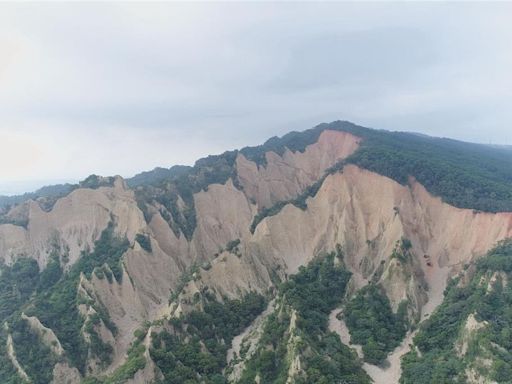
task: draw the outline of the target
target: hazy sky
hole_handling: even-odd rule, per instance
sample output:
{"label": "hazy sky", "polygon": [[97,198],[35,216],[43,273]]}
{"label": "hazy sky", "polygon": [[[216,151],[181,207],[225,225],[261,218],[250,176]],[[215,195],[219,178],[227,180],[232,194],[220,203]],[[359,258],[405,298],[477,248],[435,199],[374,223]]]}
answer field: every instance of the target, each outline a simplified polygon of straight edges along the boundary
{"label": "hazy sky", "polygon": [[512,3],[376,3],[206,3],[170,4],[42,3],[0,4],[0,194],[21,192],[43,182],[82,179],[92,173],[129,175],[158,166],[193,163],[197,158],[229,149],[260,143],[271,136],[306,129],[319,123],[341,119],[376,128],[415,131],[485,143],[512,144]]}

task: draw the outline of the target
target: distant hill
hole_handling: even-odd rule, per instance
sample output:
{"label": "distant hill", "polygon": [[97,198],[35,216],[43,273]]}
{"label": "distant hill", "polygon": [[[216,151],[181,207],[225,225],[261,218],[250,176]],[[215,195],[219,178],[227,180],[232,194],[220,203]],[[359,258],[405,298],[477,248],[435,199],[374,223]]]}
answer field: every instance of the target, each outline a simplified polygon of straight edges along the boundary
{"label": "distant hill", "polygon": [[145,184],[154,184],[166,179],[173,180],[189,171],[191,167],[190,166],[176,165],[170,168],[166,168],[158,167],[150,171],[141,172],[130,178],[126,179],[127,184],[131,187],[136,187]]}
{"label": "distant hill", "polygon": [[0,210],[5,207],[15,205],[21,203],[30,199],[36,199],[40,197],[47,197],[52,198],[56,197],[65,196],[78,186],[71,184],[67,183],[65,184],[60,184],[45,186],[33,192],[29,192],[21,195],[7,196],[0,196]]}

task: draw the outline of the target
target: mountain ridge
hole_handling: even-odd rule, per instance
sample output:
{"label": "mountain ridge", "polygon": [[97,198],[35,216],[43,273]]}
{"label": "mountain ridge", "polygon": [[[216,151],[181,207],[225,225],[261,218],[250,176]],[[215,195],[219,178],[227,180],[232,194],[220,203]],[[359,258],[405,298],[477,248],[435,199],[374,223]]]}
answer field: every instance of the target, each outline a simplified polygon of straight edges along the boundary
{"label": "mountain ridge", "polygon": [[[213,159],[238,153],[242,154],[247,158],[262,166],[265,162],[265,153],[272,151],[281,155],[286,148],[294,152],[298,151],[302,152],[306,146],[316,141],[323,130],[332,129],[361,134],[371,132],[379,134],[398,136],[414,136],[431,141],[435,141],[437,145],[444,143],[453,145],[457,147],[465,146],[469,148],[480,149],[483,154],[485,148],[492,148],[503,155],[503,159],[510,161],[509,146],[488,145],[468,142],[447,138],[440,138],[415,132],[379,130],[365,128],[347,121],[338,120],[331,123],[322,123],[310,129],[303,131],[292,131],[280,137],[276,136],[270,138],[260,145],[244,147],[238,150],[228,151],[218,155],[211,155],[197,160],[194,166],[174,165],[169,168],[157,167],[153,170],[141,172],[125,179],[128,185],[134,187],[144,184],[153,184],[168,179],[173,179],[185,173],[198,166],[209,163],[209,159]],[[73,184],[57,184],[44,186],[33,192],[28,192],[22,195],[0,196],[0,206],[2,206],[30,198],[62,196],[62,191],[76,186]],[[59,192],[52,192],[53,188]]]}
{"label": "mountain ridge", "polygon": [[[6,212],[7,223],[0,225],[0,321],[8,325],[0,335],[0,378],[7,383],[20,381],[19,365],[33,382],[65,383],[123,383],[168,382],[247,383],[271,369],[270,382],[333,382],[339,379],[367,382],[367,375],[379,384],[379,369],[393,370],[399,378],[399,358],[386,369],[374,364],[391,356],[390,347],[379,347],[369,336],[378,331],[380,321],[366,323],[367,330],[357,330],[347,321],[350,330],[367,353],[360,357],[340,342],[328,327],[317,332],[318,343],[308,336],[308,322],[315,318],[327,320],[333,311],[349,308],[351,319],[370,313],[400,314],[407,333],[391,332],[390,346],[398,345],[441,304],[447,282],[488,252],[499,241],[512,236],[512,212],[483,212],[470,205],[488,203],[487,193],[497,191],[492,201],[507,206],[509,180],[505,155],[441,139],[412,138],[407,134],[375,131],[345,122],[318,125],[304,134],[292,133],[281,141],[274,139],[259,147],[208,157],[169,178],[131,188],[121,177],[89,177],[68,195],[58,198],[48,210],[37,201],[26,201]],[[316,289],[337,291],[335,301],[315,304],[299,298],[303,281]],[[58,356],[34,330],[27,332],[27,319],[52,331],[65,352]],[[249,325],[236,358],[227,359],[229,345],[241,330],[233,325],[241,319]],[[349,372],[318,358],[330,346],[351,365]],[[471,184],[473,191],[459,207],[448,204],[450,188],[466,187]],[[322,272],[345,281],[342,286],[323,287]],[[42,367],[29,358],[31,353],[48,354]],[[295,300],[283,300],[279,292],[294,292]],[[372,285],[378,288],[369,295],[357,295]],[[469,177],[456,178],[452,175],[473,172]],[[424,170],[433,170],[434,179],[427,178]],[[435,173],[449,169],[447,177]],[[444,197],[430,193],[437,188]],[[21,278],[27,286],[15,285]],[[224,318],[225,330],[219,323]]]}

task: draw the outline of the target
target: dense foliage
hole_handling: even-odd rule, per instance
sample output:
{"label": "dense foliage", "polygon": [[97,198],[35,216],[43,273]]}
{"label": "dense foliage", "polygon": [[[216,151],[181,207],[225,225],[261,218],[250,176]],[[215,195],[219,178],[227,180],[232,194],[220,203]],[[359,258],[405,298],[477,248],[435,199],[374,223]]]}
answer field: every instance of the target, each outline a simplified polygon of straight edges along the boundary
{"label": "dense foliage", "polygon": [[222,304],[206,292],[204,295],[203,310],[195,310],[179,318],[170,320],[169,324],[174,332],[161,331],[152,335],[153,343],[150,353],[152,358],[165,376],[165,382],[170,384],[187,383],[191,384],[196,383],[214,384],[227,383],[222,372],[226,365],[226,354],[234,337],[242,332],[264,309],[266,302],[263,296],[253,293],[248,293],[239,300],[225,300]]}
{"label": "dense foliage", "polygon": [[35,290],[39,282],[39,268],[36,260],[25,258],[19,258],[12,266],[0,265],[0,323],[2,327],[0,330],[0,383],[15,384],[22,383],[22,381],[18,376],[14,367],[7,356],[7,331],[3,325],[5,320],[21,309],[20,308],[31,296]]}
{"label": "dense foliage", "polygon": [[[80,258],[67,273],[63,275],[54,285],[47,287],[36,295],[31,306],[26,309],[27,314],[37,316],[42,323],[55,332],[72,364],[78,368],[83,374],[88,347],[101,358],[108,362],[108,357],[105,351],[109,349],[93,331],[94,323],[100,320],[91,318],[87,328],[91,333],[92,344],[88,346],[81,335],[81,330],[84,325],[84,319],[79,312],[78,305],[81,301],[77,294],[77,289],[81,272],[89,278],[95,268],[108,264],[116,279],[120,280],[122,276],[122,269],[120,265],[120,258],[129,246],[127,239],[117,237],[114,232],[114,227],[111,222],[95,243],[94,252],[84,252]],[[109,318],[106,309],[99,303],[86,303],[93,305],[98,315],[105,324],[115,334],[116,330]]]}
{"label": "dense foliage", "polygon": [[81,188],[97,189],[101,187],[113,187],[115,178],[111,176],[109,177],[104,177],[92,174],[82,181],[80,181],[79,186]]}
{"label": "dense foliage", "polygon": [[[404,384],[451,383],[466,383],[466,370],[468,366],[474,366],[478,359],[486,358],[491,362],[480,373],[492,381],[500,383],[509,383],[512,375],[512,286],[498,277],[490,290],[487,283],[495,271],[504,272],[509,283],[512,276],[512,241],[507,241],[500,244],[485,257],[478,262],[473,276],[469,283],[462,285],[455,280],[446,288],[444,301],[432,315],[421,326],[414,340],[415,349],[403,357],[402,362],[403,375],[400,382]],[[467,352],[463,355],[457,352],[457,345],[460,341],[465,323],[471,313],[478,322],[486,322],[484,330],[475,332],[475,337],[469,341]]]}
{"label": "dense foliage", "polygon": [[[301,267],[300,271],[280,286],[278,301],[279,309],[273,312],[266,321],[257,351],[249,359],[239,384],[254,383],[255,377],[259,377],[262,383],[286,383],[288,378],[289,358],[288,353],[290,338],[299,337],[296,354],[300,355],[302,371],[294,378],[294,382],[304,384],[308,383],[325,384],[342,382],[347,383],[367,383],[371,381],[361,368],[361,363],[353,350],[342,344],[338,335],[328,331],[328,315],[342,300],[350,275],[341,264],[336,265],[334,253],[314,261],[306,267]],[[290,335],[290,322],[294,312],[296,317],[295,328]],[[341,259],[341,252],[337,255]]]}
{"label": "dense foliage", "polygon": [[226,251],[231,252],[236,252],[241,242],[240,239],[236,239],[231,241],[226,244]]}
{"label": "dense foliage", "polygon": [[146,357],[144,356],[145,348],[139,341],[129,350],[126,362],[117,369],[116,369],[112,375],[103,380],[99,381],[99,383],[104,384],[122,384],[126,383],[129,379],[133,378],[137,372],[143,369],[146,365]]}
{"label": "dense foliage", "polygon": [[3,384],[26,384],[18,375],[15,368],[8,357],[7,352],[7,338],[5,330],[0,330],[0,382]]}
{"label": "dense foliage", "polygon": [[36,288],[39,282],[39,267],[35,260],[27,258],[20,258],[11,266],[0,266],[0,321],[1,323],[21,307],[30,297]]}
{"label": "dense foliage", "polygon": [[405,306],[401,306],[397,314],[393,313],[391,307],[389,300],[379,287],[373,284],[369,284],[357,292],[356,296],[347,304],[343,312],[346,324],[349,329],[352,343],[362,345],[365,360],[373,364],[381,364],[386,358],[389,353],[400,344],[406,333],[407,327]]}
{"label": "dense foliage", "polygon": [[126,179],[127,185],[132,188],[143,185],[152,185],[157,184],[165,180],[174,180],[190,171],[192,167],[180,165],[176,165],[169,168],[165,168],[157,167],[150,171],[141,172],[130,178]]}
{"label": "dense foliage", "polygon": [[10,329],[16,350],[16,355],[17,359],[34,384],[47,384],[51,382],[53,378],[53,367],[59,359],[51,352],[50,348],[40,341],[39,336],[31,330],[30,326],[26,320],[18,319],[10,324]]}
{"label": "dense foliage", "polygon": [[308,333],[314,334],[318,332],[323,332],[327,331],[328,323],[328,316],[333,309],[340,303],[344,295],[346,286],[349,280],[351,275],[341,264],[335,265],[335,254],[333,253],[326,256],[322,259],[312,261],[307,267],[301,266],[298,273],[292,276],[285,282],[281,285],[279,293],[293,309],[297,311],[298,319],[298,325]]}

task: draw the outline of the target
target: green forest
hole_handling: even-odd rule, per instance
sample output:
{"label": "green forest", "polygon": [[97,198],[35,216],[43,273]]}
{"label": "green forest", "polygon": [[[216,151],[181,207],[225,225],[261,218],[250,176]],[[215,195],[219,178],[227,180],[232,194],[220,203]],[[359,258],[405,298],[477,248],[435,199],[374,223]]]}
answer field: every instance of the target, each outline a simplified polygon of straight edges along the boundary
{"label": "green forest", "polygon": [[407,326],[405,305],[401,305],[397,314],[393,313],[389,300],[385,294],[377,285],[370,284],[358,291],[354,298],[347,303],[343,312],[344,317],[346,324],[349,329],[352,343],[361,345],[365,361],[378,365],[383,363],[389,353],[399,345],[406,334]]}

